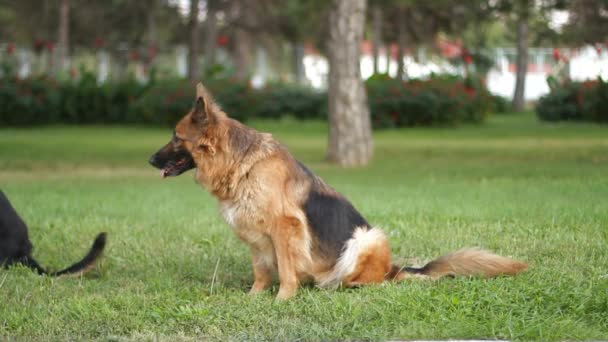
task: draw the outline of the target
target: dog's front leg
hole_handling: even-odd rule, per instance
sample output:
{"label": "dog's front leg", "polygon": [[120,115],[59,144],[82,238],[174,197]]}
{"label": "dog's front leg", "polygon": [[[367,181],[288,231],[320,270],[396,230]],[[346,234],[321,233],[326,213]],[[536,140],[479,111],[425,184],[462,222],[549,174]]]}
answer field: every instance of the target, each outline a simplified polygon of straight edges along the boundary
{"label": "dog's front leg", "polygon": [[249,292],[250,295],[254,295],[259,293],[263,291],[270,286],[272,279],[272,273],[274,266],[274,252],[272,249],[263,251],[258,250],[254,247],[251,248],[254,280],[253,286]]}
{"label": "dog's front leg", "polygon": [[295,241],[293,234],[294,227],[292,225],[282,226],[280,230],[273,232],[272,239],[275,250],[278,267],[280,286],[279,291],[277,295],[277,299],[281,300],[290,298],[296,294],[298,286],[298,280],[295,265],[295,261],[297,257],[294,253],[299,248],[294,248],[290,245]]}

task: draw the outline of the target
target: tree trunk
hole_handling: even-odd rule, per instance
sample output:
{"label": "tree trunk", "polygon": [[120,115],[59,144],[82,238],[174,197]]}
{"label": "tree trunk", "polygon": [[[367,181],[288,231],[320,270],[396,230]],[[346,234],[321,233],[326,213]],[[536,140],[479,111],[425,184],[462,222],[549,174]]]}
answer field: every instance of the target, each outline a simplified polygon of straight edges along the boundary
{"label": "tree trunk", "polygon": [[69,0],[61,0],[60,6],[59,17],[58,44],[58,57],[56,65],[56,71],[60,71],[64,70],[67,65],[68,52],[69,48],[69,9],[70,7]]}
{"label": "tree trunk", "polygon": [[147,75],[153,67],[157,52],[157,24],[156,20],[157,4],[157,0],[149,0],[148,4],[147,17],[147,30],[146,35],[148,47],[147,55],[145,59],[145,64],[144,69]]}
{"label": "tree trunk", "polygon": [[521,111],[524,109],[525,101],[525,85],[528,61],[528,1],[526,0],[522,1],[523,7],[518,16],[516,40],[517,39],[516,75],[516,82],[512,104],[514,111]]}
{"label": "tree trunk", "polygon": [[402,10],[400,13],[398,32],[398,48],[397,59],[398,66],[397,75],[397,79],[402,80],[406,79],[406,72],[404,63],[405,51],[407,44],[407,34],[406,29],[407,31],[405,20],[406,16],[404,14]]}
{"label": "tree trunk", "polygon": [[205,23],[205,42],[204,49],[205,63],[207,68],[208,68],[215,64],[215,56],[217,40],[217,4],[215,0],[207,0],[207,15]]}
{"label": "tree trunk", "polygon": [[364,30],[366,2],[365,0],[332,0],[329,21],[329,39],[328,44],[330,71],[329,76],[329,139],[328,160],[344,166],[359,166],[367,164],[371,159],[373,151],[370,116],[367,100],[367,95],[360,74],[360,48]]}
{"label": "tree trunk", "polygon": [[304,65],[303,61],[304,55],[304,48],[303,43],[298,41],[299,42],[293,42],[292,45],[293,60],[294,66],[293,64],[295,79],[295,83],[301,84],[305,77]]}
{"label": "tree trunk", "polygon": [[372,28],[373,35],[372,40],[373,56],[373,60],[374,74],[379,73],[379,53],[380,47],[382,43],[382,10],[380,6],[376,5],[373,9],[373,30]]}
{"label": "tree trunk", "polygon": [[191,81],[195,82],[199,81],[200,73],[200,69],[198,61],[199,39],[199,24],[198,20],[199,10],[199,0],[190,0],[190,13],[189,22],[190,38],[188,54],[188,77]]}
{"label": "tree trunk", "polygon": [[[251,34],[248,30],[243,27],[237,26],[235,29],[234,59],[235,69],[235,76],[239,79],[246,79],[249,75],[252,58],[253,44]],[[238,13],[240,22],[241,21],[248,25],[254,25],[253,11],[249,7],[252,3],[245,0],[233,1],[233,12]]]}
{"label": "tree trunk", "polygon": [[149,0],[148,8],[147,13],[147,38],[148,46],[155,46],[157,40],[156,9],[156,0]]}
{"label": "tree trunk", "polygon": [[250,33],[241,28],[237,28],[235,34],[235,76],[239,79],[245,79],[249,76],[252,57],[252,43]]}

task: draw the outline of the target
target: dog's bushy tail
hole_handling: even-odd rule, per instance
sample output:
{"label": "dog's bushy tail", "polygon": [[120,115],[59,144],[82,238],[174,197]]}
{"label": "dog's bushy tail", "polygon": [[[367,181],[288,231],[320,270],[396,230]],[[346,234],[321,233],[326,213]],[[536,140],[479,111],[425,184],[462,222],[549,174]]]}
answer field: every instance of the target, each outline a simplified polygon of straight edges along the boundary
{"label": "dog's bushy tail", "polygon": [[103,232],[96,237],[91,248],[86,256],[78,262],[60,271],[49,273],[51,276],[74,275],[81,275],[89,271],[94,268],[97,261],[102,255],[106,244],[107,233]]}
{"label": "dog's bushy tail", "polygon": [[527,264],[521,261],[497,255],[482,249],[476,248],[467,248],[440,257],[430,262],[421,268],[407,267],[403,268],[393,265],[391,271],[386,277],[390,279],[398,280],[417,277],[422,278],[438,279],[444,277],[466,276],[470,277],[477,276],[488,278],[504,275],[514,275],[527,269]]}

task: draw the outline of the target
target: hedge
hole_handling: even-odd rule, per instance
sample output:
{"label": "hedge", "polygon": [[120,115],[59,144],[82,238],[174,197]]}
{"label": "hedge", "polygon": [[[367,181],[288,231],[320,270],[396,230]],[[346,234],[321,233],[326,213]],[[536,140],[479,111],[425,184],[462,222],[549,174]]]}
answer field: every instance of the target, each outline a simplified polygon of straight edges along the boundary
{"label": "hedge", "polygon": [[590,80],[582,82],[569,81],[559,84],[550,81],[551,87],[550,93],[540,98],[536,106],[536,113],[541,120],[548,121],[588,121],[604,123],[608,123],[608,83],[599,78],[596,80]]}
{"label": "hedge", "polygon": [[480,81],[466,80],[453,76],[433,77],[427,80],[413,80],[405,82],[390,78],[385,75],[374,75],[366,83],[372,120],[375,127],[393,127],[416,126],[445,125],[453,125],[464,122],[481,122],[485,119],[493,105],[494,99]]}
{"label": "hedge", "polygon": [[[83,73],[81,78],[60,81],[45,77],[35,77],[23,79],[12,76],[0,77],[0,125],[21,126],[49,124],[127,124],[172,125],[193,105],[194,85],[184,80],[153,80],[147,84],[141,84],[133,80],[98,83],[94,75]],[[374,76],[366,82],[373,124],[375,128],[427,125],[453,125],[465,122],[482,122],[492,107],[492,98],[482,84],[453,77],[437,77],[429,80],[397,81],[384,76]],[[302,119],[327,119],[327,94],[305,87],[291,84],[273,83],[259,89],[252,88],[248,83],[228,78],[206,80],[205,85],[228,114],[237,119],[245,121],[251,118],[277,119],[287,115]]]}

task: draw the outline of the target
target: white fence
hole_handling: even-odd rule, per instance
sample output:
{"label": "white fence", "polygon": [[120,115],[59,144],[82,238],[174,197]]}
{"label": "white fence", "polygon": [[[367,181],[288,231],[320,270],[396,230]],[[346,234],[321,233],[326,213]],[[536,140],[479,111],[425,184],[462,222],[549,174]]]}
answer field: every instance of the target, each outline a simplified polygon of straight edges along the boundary
{"label": "white fence", "polygon": [[[531,48],[529,52],[528,72],[526,77],[525,96],[526,100],[534,100],[550,91],[546,79],[559,68],[565,68],[571,79],[580,81],[599,77],[608,80],[608,51],[597,51],[593,48],[585,48],[578,51],[568,50],[560,50],[560,54],[570,56],[568,63],[554,61],[552,48]],[[487,86],[491,92],[506,97],[512,97],[515,85],[515,49],[501,48],[485,52],[494,57],[495,66],[489,73],[487,79]],[[434,73],[464,74],[463,68],[456,67],[444,60],[435,56],[427,56],[421,49],[416,57],[408,56],[404,57],[404,64],[409,78],[425,78]],[[327,61],[323,56],[315,55],[309,55],[305,57],[306,76],[313,87],[322,88],[326,86],[328,67]],[[393,76],[397,75],[397,60],[391,58],[387,62],[387,54],[381,54],[379,64],[379,71]],[[373,72],[373,58],[368,55],[363,55],[361,59],[361,72],[363,79],[371,76]]]}

